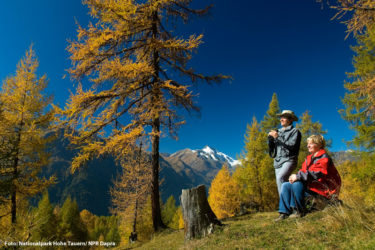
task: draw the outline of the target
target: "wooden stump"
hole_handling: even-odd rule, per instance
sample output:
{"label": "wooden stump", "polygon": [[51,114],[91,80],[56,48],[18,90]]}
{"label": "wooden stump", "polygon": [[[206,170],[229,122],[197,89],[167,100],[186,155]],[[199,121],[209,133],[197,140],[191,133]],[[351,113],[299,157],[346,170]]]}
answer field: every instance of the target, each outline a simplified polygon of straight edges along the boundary
{"label": "wooden stump", "polygon": [[193,238],[199,238],[204,237],[209,234],[213,233],[215,224],[221,226],[222,224],[217,218],[210,206],[207,200],[206,189],[204,185],[202,185],[192,189],[186,189],[182,190],[182,194],[180,198],[182,208],[183,220],[184,218],[185,239],[189,240]]}

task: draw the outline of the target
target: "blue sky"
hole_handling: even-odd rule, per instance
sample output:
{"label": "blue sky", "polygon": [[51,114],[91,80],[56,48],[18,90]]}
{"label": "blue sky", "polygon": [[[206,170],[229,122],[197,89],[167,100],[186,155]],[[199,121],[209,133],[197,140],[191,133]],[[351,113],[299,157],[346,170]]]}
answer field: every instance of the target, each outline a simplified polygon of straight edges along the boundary
{"label": "blue sky", "polygon": [[[351,37],[345,40],[345,26],[336,20],[331,21],[334,11],[317,3],[313,0],[275,0],[263,1],[243,0],[233,1],[218,0],[200,2],[215,3],[210,16],[202,19],[195,19],[187,26],[178,26],[178,33],[185,35],[204,33],[204,42],[191,62],[191,66],[200,72],[207,74],[223,73],[232,76],[234,80],[215,85],[194,85],[193,90],[200,95],[195,99],[201,109],[201,115],[186,116],[187,123],[179,131],[179,140],[175,141],[169,138],[163,138],[160,145],[161,151],[171,153],[186,148],[198,149],[208,145],[233,157],[243,150],[246,127],[254,116],[259,120],[263,118],[273,93],[277,93],[281,109],[291,109],[299,116],[308,109],[314,121],[319,121],[328,132],[327,137],[333,140],[333,151],[346,150],[345,140],[351,140],[353,133],[337,111],[344,108],[340,100],[345,94],[343,83],[346,77],[345,73],[353,70],[351,62],[353,54],[349,47],[355,43]],[[0,24],[2,36],[0,40],[0,80],[14,73],[18,63],[32,42],[40,62],[39,75],[46,74],[50,80],[48,91],[54,95],[56,103],[63,106],[69,95],[69,90],[74,92],[75,84],[63,76],[70,65],[67,50],[68,40],[76,40],[76,21],[86,28],[89,21],[86,7],[78,0],[20,0],[18,1],[0,1]]]}

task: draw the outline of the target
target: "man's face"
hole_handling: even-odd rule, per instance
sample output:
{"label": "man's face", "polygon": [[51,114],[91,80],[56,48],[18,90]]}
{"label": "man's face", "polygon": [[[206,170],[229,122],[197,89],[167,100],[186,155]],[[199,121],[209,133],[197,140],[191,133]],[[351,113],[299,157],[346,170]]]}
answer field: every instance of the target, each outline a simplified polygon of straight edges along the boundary
{"label": "man's face", "polygon": [[282,116],[281,115],[280,120],[281,126],[286,127],[290,125],[291,123],[291,121],[288,117]]}

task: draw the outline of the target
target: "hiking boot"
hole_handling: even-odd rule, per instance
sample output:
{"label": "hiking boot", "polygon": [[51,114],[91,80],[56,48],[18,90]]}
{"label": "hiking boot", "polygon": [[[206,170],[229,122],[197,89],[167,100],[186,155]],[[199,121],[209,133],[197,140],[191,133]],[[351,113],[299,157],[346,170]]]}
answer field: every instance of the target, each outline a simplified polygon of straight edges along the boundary
{"label": "hiking boot", "polygon": [[278,218],[274,219],[275,222],[281,221],[286,219],[290,216],[289,215],[282,213],[280,213]]}
{"label": "hiking boot", "polygon": [[300,218],[304,216],[304,214],[299,212],[296,210],[292,211],[294,212],[288,217],[291,218]]}

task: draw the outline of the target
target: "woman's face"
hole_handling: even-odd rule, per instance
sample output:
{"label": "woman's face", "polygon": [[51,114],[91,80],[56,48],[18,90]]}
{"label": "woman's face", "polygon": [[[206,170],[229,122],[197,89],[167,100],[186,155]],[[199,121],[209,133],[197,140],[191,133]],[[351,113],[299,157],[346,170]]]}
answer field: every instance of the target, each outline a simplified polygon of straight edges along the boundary
{"label": "woman's face", "polygon": [[321,149],[319,145],[310,141],[309,141],[307,145],[308,151],[312,154],[316,153],[317,152]]}

